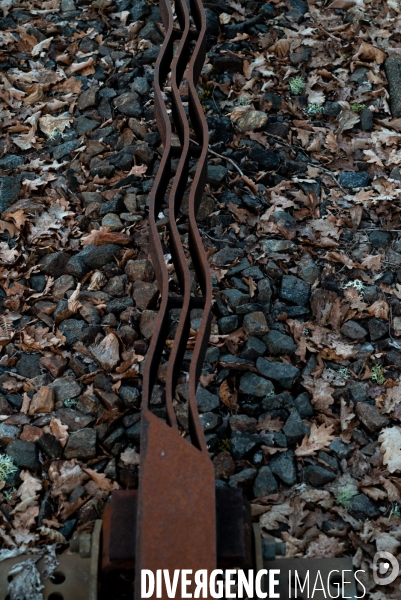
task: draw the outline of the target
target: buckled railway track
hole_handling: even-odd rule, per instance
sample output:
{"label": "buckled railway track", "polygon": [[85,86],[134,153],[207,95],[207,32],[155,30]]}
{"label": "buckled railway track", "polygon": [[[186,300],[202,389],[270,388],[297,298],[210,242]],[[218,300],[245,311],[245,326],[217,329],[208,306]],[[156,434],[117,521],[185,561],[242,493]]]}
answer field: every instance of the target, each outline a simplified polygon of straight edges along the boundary
{"label": "buckled railway track", "polygon": [[[196,216],[205,186],[207,165],[208,131],[206,121],[196,90],[196,85],[205,57],[206,17],[200,0],[190,0],[189,8],[184,0],[175,2],[176,21],[169,0],[161,0],[160,7],[166,36],[155,67],[154,92],[155,114],[163,145],[163,155],[150,197],[149,216],[151,255],[161,296],[161,302],[155,329],[148,352],[143,385],[141,439],[141,463],[138,498],[136,562],[137,569],[214,569],[216,562],[216,540],[214,475],[196,405],[196,390],[210,333],[212,286],[207,259],[197,227]],[[190,313],[193,308],[201,308],[203,312],[190,363],[188,409],[190,444],[179,432],[173,404],[177,383],[190,333]],[[166,399],[167,423],[150,412],[149,404],[170,328],[170,310],[180,308],[178,325],[168,358],[166,381]],[[179,292],[171,289],[171,273],[167,268],[165,253],[156,225],[161,206],[166,204],[169,210],[169,247]],[[189,254],[183,247],[177,224],[177,216],[187,193],[188,197],[188,215],[187,219]],[[164,100],[163,87],[170,83],[171,91],[171,115]],[[185,78],[188,89],[186,112],[180,88]],[[196,166],[190,170],[190,162],[196,160]],[[172,161],[178,164],[174,173]]]}

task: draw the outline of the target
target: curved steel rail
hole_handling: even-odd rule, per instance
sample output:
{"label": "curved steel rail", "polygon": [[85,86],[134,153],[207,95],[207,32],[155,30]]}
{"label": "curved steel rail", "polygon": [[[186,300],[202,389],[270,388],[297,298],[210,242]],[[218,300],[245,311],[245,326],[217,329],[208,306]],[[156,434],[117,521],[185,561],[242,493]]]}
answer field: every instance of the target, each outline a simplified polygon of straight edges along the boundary
{"label": "curved steel rail", "polygon": [[[154,333],[150,343],[144,373],[141,426],[141,460],[138,499],[136,557],[137,578],[136,597],[140,598],[139,570],[176,569],[214,569],[216,564],[215,495],[213,467],[209,457],[196,403],[196,390],[210,333],[212,289],[208,263],[196,223],[196,216],[202,197],[206,179],[208,134],[206,121],[196,91],[196,84],[204,61],[205,49],[206,19],[201,0],[190,0],[190,14],[186,0],[176,0],[175,7],[179,29],[174,28],[172,9],[169,0],[159,0],[166,36],[155,67],[155,113],[164,148],[160,165],[151,194],[149,212],[150,252],[161,296],[161,303]],[[174,409],[176,387],[190,333],[190,311],[195,307],[204,309],[189,369],[189,391],[188,408],[190,440],[183,438],[178,430]],[[151,411],[149,405],[170,327],[169,311],[172,307],[182,309],[168,360],[166,379],[166,422]],[[168,272],[156,222],[161,207],[167,203],[169,210],[169,247],[181,296],[174,295],[170,289]],[[190,257],[186,256],[181,240],[177,222],[184,195],[189,188],[188,232]],[[162,89],[171,74],[172,123],[162,96]],[[179,92],[185,74],[188,81],[188,116]],[[194,268],[199,295],[191,295],[191,276],[189,260]],[[190,159],[198,158],[192,183],[190,177]],[[172,124],[179,139],[180,147],[172,145]],[[179,158],[176,173],[172,176],[172,158]],[[190,142],[190,124],[195,134],[195,145]],[[174,56],[174,39],[180,41]]]}

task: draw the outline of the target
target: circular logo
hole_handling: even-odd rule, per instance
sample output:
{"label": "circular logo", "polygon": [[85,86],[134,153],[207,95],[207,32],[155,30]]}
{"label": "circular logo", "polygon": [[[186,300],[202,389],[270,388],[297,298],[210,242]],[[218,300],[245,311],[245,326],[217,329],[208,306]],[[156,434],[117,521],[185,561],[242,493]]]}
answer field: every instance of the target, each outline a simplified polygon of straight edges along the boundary
{"label": "circular logo", "polygon": [[[373,576],[374,580],[377,585],[387,585],[393,582],[397,577],[399,573],[399,565],[397,559],[393,555],[388,552],[382,551],[376,553],[373,560]],[[384,560],[387,562],[378,562]],[[391,570],[390,574],[386,574]]]}

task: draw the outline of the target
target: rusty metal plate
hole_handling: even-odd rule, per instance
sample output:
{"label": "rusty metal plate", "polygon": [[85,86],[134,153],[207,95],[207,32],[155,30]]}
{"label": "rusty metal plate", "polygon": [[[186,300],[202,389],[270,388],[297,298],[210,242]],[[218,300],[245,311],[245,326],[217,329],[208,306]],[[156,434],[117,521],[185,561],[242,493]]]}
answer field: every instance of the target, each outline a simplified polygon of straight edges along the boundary
{"label": "rusty metal plate", "polygon": [[[89,600],[90,596],[91,577],[90,572],[91,558],[81,558],[77,553],[69,553],[68,551],[58,556],[59,564],[55,572],[56,578],[60,583],[56,584],[49,580],[41,580],[45,587],[42,591],[43,599],[46,600],[53,594],[54,600]],[[14,565],[23,561],[34,557],[34,555],[22,555],[8,559],[0,563],[0,599],[3,600],[7,599],[8,578],[8,574]],[[37,564],[39,572],[42,573],[45,566],[45,562],[42,558]]]}

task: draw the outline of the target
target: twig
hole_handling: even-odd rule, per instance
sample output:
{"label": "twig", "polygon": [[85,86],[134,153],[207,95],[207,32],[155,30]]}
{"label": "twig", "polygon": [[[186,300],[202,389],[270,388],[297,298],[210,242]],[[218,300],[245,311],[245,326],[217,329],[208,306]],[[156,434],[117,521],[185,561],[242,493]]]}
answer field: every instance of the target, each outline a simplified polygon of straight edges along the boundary
{"label": "twig", "polygon": [[208,152],[215,156],[216,156],[232,164],[242,177],[244,176],[244,175],[239,166],[231,159],[230,158],[223,155],[219,154],[212,150],[208,146]]}

